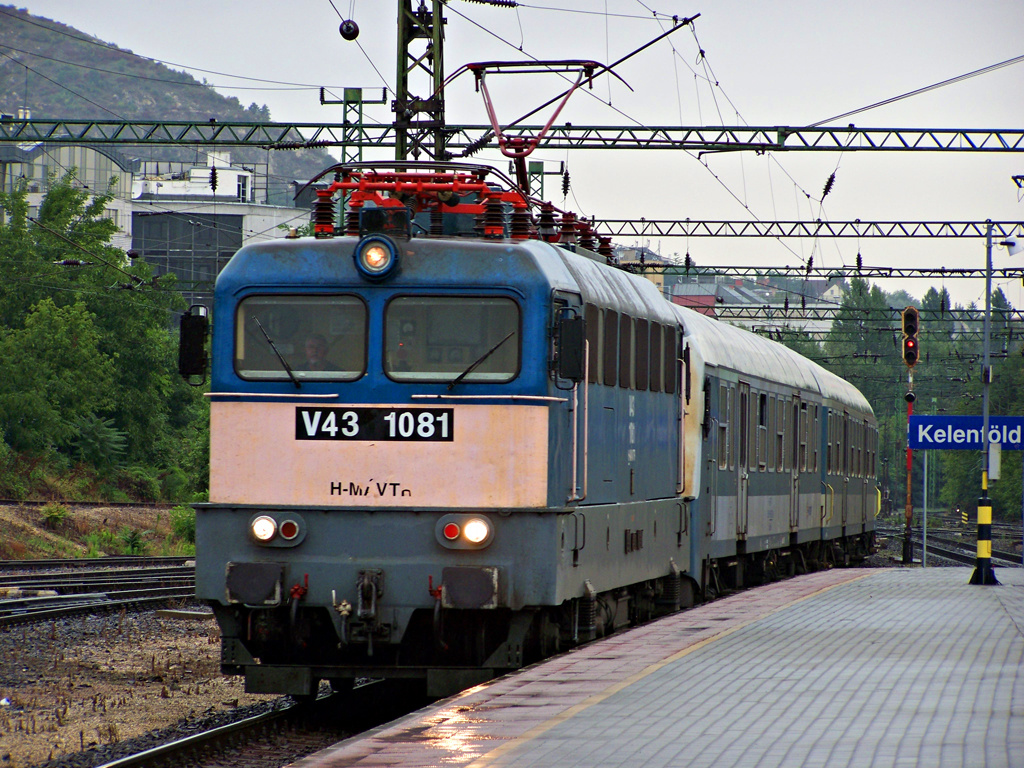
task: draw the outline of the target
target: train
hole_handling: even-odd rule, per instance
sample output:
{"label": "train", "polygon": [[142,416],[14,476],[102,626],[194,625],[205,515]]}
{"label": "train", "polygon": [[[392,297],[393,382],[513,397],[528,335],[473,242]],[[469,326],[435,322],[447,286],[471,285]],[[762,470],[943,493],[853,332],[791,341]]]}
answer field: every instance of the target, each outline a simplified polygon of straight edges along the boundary
{"label": "train", "polygon": [[[668,301],[655,283],[616,261],[607,238],[597,236],[587,222],[531,197],[499,171],[486,165],[409,161],[334,166],[317,186],[312,235],[244,245],[216,278],[210,333],[210,499],[196,506],[196,595],[211,606],[220,627],[222,671],[244,676],[247,691],[311,697],[325,680],[341,691],[364,679],[404,681],[437,698],[565,649],[749,584],[857,560],[872,551],[877,510],[877,423],[869,403],[854,386],[779,343]],[[201,371],[206,319],[197,309],[182,324],[182,373]]]}

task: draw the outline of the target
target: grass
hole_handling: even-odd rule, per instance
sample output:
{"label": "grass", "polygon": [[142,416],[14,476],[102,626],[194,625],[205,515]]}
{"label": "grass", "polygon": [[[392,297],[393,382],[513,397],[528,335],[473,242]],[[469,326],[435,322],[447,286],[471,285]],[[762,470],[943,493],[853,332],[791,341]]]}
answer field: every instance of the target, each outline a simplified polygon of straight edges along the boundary
{"label": "grass", "polygon": [[142,507],[102,507],[76,508],[58,504],[49,504],[42,507],[14,506],[0,507],[0,560],[93,557],[113,555],[145,555],[194,556],[194,511],[185,506],[176,507],[169,513],[167,508]]}

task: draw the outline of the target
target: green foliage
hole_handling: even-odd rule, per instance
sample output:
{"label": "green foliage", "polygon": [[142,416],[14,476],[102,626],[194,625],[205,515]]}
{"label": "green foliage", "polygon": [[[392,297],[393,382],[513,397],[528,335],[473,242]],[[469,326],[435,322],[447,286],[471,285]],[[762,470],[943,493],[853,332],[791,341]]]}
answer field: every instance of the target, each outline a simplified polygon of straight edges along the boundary
{"label": "green foliage", "polygon": [[33,307],[21,328],[0,330],[0,427],[7,442],[17,450],[38,450],[67,446],[75,435],[75,423],[110,404],[110,392],[114,371],[112,362],[99,352],[100,336],[94,324],[94,317],[81,302],[59,308],[52,299],[46,298]]}
{"label": "green foliage", "polygon": [[[34,222],[29,220],[25,184],[0,195],[4,215],[0,230],[0,366],[0,489],[17,498],[47,486],[51,495],[73,498],[83,487],[59,479],[71,472],[74,458],[89,474],[113,474],[126,463],[131,469],[118,472],[113,485],[94,484],[90,491],[117,498],[182,499],[205,487],[204,449],[198,442],[207,438],[208,402],[176,374],[176,338],[169,329],[173,311],[185,306],[171,279],[153,280],[147,264],[127,264],[124,253],[109,244],[116,227],[104,214],[110,194],[95,194],[79,187],[73,169],[60,178],[53,176]],[[88,261],[93,266],[68,268],[57,264],[70,258]]]}
{"label": "green foliage", "polygon": [[87,548],[87,557],[98,557],[115,552],[115,537],[112,531],[106,529],[102,529],[85,535],[83,540]]}
{"label": "green foliage", "polygon": [[119,531],[117,537],[121,546],[122,554],[127,555],[146,555],[147,547],[144,537],[147,532],[140,531],[126,526]]}
{"label": "green foliage", "polygon": [[173,532],[176,537],[194,545],[196,534],[196,514],[194,509],[185,505],[179,505],[171,509],[170,514]]}
{"label": "green foliage", "polygon": [[70,510],[64,505],[57,503],[50,503],[43,506],[40,511],[44,527],[53,530],[58,530],[64,526],[71,516]]}
{"label": "green foliage", "polygon": [[117,466],[126,446],[126,434],[115,427],[113,419],[100,417],[94,414],[87,414],[80,419],[77,425],[77,434],[73,441],[74,454],[81,460],[100,470],[105,470]]}
{"label": "green foliage", "polygon": [[155,468],[140,466],[133,466],[123,470],[117,475],[118,487],[131,498],[146,501],[157,501],[160,496],[160,482],[158,472]]}

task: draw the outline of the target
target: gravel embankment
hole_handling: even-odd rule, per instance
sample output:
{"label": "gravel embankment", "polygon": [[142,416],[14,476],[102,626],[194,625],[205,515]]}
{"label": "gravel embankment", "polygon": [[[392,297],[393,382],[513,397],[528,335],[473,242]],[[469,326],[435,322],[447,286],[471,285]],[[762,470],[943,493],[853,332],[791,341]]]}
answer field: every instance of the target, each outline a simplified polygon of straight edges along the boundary
{"label": "gravel embankment", "polygon": [[78,617],[0,630],[0,767],[17,768],[46,765],[50,768],[87,768],[204,729],[263,711],[279,700],[275,696],[245,694],[242,679],[219,674],[219,634],[215,621],[159,617],[154,611]]}

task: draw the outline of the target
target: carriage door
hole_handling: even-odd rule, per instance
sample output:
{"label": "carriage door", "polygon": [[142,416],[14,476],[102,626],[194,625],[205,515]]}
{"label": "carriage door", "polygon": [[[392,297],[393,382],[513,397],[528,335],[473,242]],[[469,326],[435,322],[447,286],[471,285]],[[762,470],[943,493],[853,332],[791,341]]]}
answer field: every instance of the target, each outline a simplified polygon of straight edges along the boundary
{"label": "carriage door", "polygon": [[737,435],[738,444],[737,477],[737,509],[736,530],[738,537],[745,538],[747,531],[748,514],[747,510],[751,440],[751,399],[749,383],[739,381],[737,389],[738,394]]}
{"label": "carriage door", "polygon": [[787,458],[790,462],[790,506],[790,530],[797,530],[800,526],[800,447],[801,435],[800,426],[801,402],[799,394],[795,394],[790,404],[790,416],[786,419],[788,430]]}

